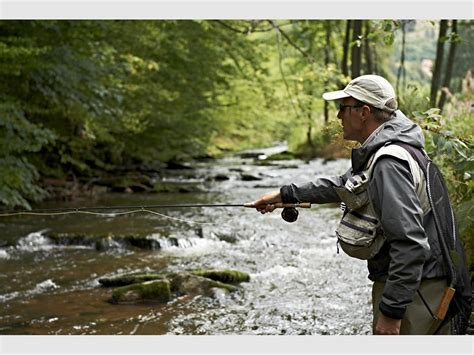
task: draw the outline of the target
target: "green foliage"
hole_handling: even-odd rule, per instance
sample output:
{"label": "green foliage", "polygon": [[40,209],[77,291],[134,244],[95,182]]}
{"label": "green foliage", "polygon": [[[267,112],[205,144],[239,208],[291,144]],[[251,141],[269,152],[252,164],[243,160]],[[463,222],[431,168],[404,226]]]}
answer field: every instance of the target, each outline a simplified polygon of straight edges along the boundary
{"label": "green foliage", "polygon": [[[291,149],[307,156],[321,155],[332,157],[344,155],[348,151],[334,139],[338,126],[334,111],[330,112],[329,126],[324,127],[322,92],[340,88],[348,79],[341,74],[340,66],[346,21],[110,21],[35,21],[0,21],[0,163],[0,203],[9,207],[24,206],[45,196],[37,182],[44,177],[71,178],[88,178],[116,172],[118,167],[218,154],[245,148],[268,145],[277,140],[288,140]],[[367,21],[371,29],[351,45],[370,43],[377,73],[393,78],[395,60],[392,53],[400,34],[400,20]],[[416,80],[404,93],[401,107],[408,112],[427,110],[425,89]],[[414,48],[421,43],[424,52],[430,46],[425,37],[407,48]],[[471,28],[460,22],[460,38]],[[409,33],[415,36],[418,23],[409,26]],[[452,129],[460,130],[465,123],[460,124]]]}
{"label": "green foliage", "polygon": [[9,35],[7,31],[3,31],[4,23],[0,23],[0,27],[5,35],[4,39],[0,42],[0,89],[0,197],[0,203],[8,207],[19,206],[30,208],[29,201],[36,201],[45,196],[45,192],[34,184],[39,176],[37,169],[30,162],[28,157],[37,152],[45,145],[54,140],[54,134],[42,125],[31,122],[28,118],[28,113],[24,99],[29,93],[29,84],[25,79],[34,67],[37,59],[47,51],[46,47],[37,46],[29,38],[19,38]]}
{"label": "green foliage", "polygon": [[474,202],[473,198],[474,184],[474,145],[472,121],[472,116],[470,112],[470,103],[466,103],[457,106],[456,111],[450,113],[453,115],[445,120],[438,109],[433,108],[423,112],[415,112],[415,119],[426,131],[426,149],[428,153],[440,168],[446,181],[455,212],[458,220],[460,234],[464,243],[470,270],[474,271]]}
{"label": "green foliage", "polygon": [[421,111],[421,112],[429,110],[430,106],[430,102],[429,98],[430,92],[430,88],[426,85],[420,84],[416,82],[410,81],[403,92],[399,95],[398,100],[400,110],[405,113],[410,117],[414,112]]}
{"label": "green foliage", "polygon": [[345,142],[342,136],[342,131],[340,121],[332,120],[326,125],[317,127],[312,134],[311,145],[307,144],[307,136],[307,132],[294,132],[297,134],[299,133],[299,139],[295,137],[291,140],[295,142],[295,146],[290,145],[291,150],[295,152],[296,155],[302,158],[309,159],[316,157],[321,157],[327,159],[346,158],[350,156],[350,151],[351,143]]}

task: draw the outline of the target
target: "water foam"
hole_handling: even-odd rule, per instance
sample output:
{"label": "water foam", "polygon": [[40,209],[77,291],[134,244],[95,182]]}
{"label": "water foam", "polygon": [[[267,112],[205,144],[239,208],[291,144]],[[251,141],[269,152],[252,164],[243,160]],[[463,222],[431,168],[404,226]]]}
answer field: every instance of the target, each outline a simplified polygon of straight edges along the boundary
{"label": "water foam", "polygon": [[53,248],[54,246],[49,238],[45,237],[44,234],[47,230],[43,230],[31,233],[24,237],[19,239],[16,249],[23,251],[30,251],[49,250]]}
{"label": "water foam", "polygon": [[4,249],[0,249],[0,259],[9,259],[10,257],[9,253],[5,250]]}
{"label": "water foam", "polygon": [[5,302],[22,296],[27,297],[43,293],[50,290],[54,290],[60,288],[53,280],[49,279],[39,283],[32,289],[21,292],[17,291],[2,295],[0,295],[0,302]]}

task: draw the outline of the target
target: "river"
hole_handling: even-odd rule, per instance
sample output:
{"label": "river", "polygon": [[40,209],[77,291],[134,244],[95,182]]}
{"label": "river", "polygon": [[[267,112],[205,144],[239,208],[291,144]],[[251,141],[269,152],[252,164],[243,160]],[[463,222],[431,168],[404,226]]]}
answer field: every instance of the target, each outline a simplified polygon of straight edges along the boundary
{"label": "river", "polygon": [[[290,224],[282,220],[278,211],[264,216],[247,208],[196,208],[159,210],[168,217],[143,213],[102,217],[91,215],[25,216],[0,219],[1,234],[0,243],[0,334],[193,334],[197,335],[238,334],[292,335],[303,334],[371,334],[370,282],[367,278],[366,263],[337,252],[334,230],[342,212],[335,206],[314,206],[309,210],[300,210],[298,221]],[[232,156],[218,160],[196,162],[193,169],[169,171],[163,180],[198,187],[190,192],[108,194],[67,203],[44,203],[36,208],[95,206],[200,203],[226,203],[237,204],[251,201],[263,193],[290,182],[303,182],[321,175],[342,174],[349,166],[349,160],[324,161],[318,158],[309,162],[297,160],[276,161],[264,165],[257,159]],[[134,272],[182,271],[197,268],[235,269],[250,273],[250,282],[241,284],[242,288],[239,292],[215,298],[183,296],[165,304],[115,305],[108,303],[110,290],[99,286],[98,278]],[[102,251],[89,244],[55,245],[46,235],[51,232],[89,235],[106,234],[114,235],[137,234],[156,241],[160,247],[150,250],[128,247],[112,241]],[[247,170],[261,180],[245,181],[241,176]]]}

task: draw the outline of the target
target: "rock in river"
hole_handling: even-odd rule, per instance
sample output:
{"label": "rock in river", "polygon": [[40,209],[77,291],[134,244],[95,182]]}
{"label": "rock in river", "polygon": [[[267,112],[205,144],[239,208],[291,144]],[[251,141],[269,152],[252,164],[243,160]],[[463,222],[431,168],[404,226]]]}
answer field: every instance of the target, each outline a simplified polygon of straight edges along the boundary
{"label": "rock in river", "polygon": [[115,287],[112,292],[112,297],[110,302],[116,304],[126,304],[152,301],[161,303],[165,303],[178,296],[187,295],[193,296],[202,295],[208,297],[223,297],[226,293],[235,291],[239,289],[238,283],[247,282],[251,279],[248,274],[234,270],[208,270],[200,269],[187,272],[171,273],[128,274],[112,278],[103,278],[99,279],[99,283],[103,286],[108,287]]}

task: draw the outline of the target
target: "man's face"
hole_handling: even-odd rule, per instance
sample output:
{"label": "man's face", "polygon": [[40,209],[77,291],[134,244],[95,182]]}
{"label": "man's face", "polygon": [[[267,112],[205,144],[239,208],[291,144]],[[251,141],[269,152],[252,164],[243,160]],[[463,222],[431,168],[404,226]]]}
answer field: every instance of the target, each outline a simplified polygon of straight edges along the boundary
{"label": "man's face", "polygon": [[363,135],[363,122],[361,119],[361,108],[360,104],[354,98],[350,97],[349,98],[345,98],[339,101],[339,104],[343,105],[342,110],[339,110],[337,117],[340,119],[343,127],[343,139],[349,140],[360,141]]}

